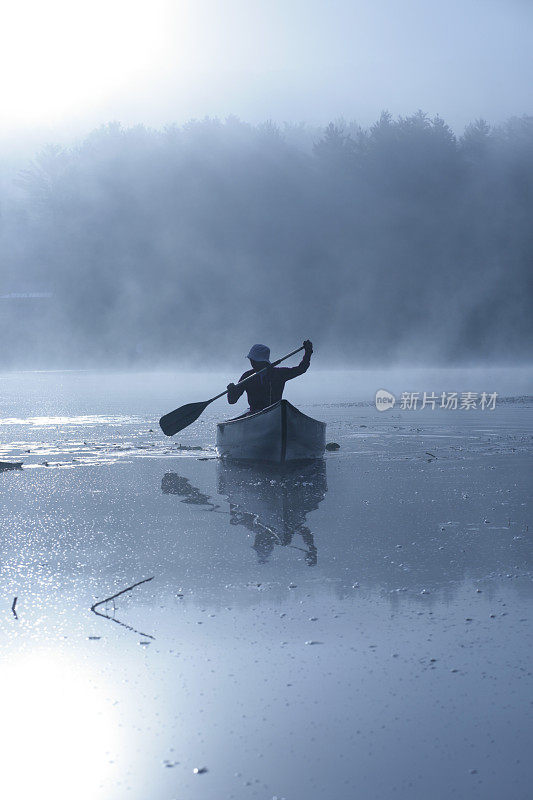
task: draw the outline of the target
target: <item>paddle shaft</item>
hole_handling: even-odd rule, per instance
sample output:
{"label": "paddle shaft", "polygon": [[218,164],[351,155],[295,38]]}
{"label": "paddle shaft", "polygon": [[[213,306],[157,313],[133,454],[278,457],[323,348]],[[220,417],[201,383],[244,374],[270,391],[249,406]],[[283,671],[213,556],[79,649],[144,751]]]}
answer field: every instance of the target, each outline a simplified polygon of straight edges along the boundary
{"label": "paddle shaft", "polygon": [[[242,386],[256,376],[261,374],[269,369],[278,365],[285,360],[291,357],[305,348],[302,346],[297,349],[293,351],[285,356],[270,364],[266,367],[254,373],[238,383],[234,385],[238,387]],[[207,401],[206,405],[223,396],[228,393],[228,388],[226,390]]]}

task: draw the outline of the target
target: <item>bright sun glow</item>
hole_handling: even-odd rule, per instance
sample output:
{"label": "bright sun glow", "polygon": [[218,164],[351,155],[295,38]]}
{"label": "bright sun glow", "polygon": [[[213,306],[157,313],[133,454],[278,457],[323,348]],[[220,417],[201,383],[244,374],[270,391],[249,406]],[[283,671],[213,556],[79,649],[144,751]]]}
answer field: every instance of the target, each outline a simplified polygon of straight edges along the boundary
{"label": "bright sun glow", "polygon": [[117,722],[112,718],[108,703],[100,690],[94,687],[91,674],[79,663],[47,652],[35,652],[26,656],[16,656],[0,667],[0,699],[2,712],[1,759],[1,793],[4,798],[40,798],[44,800],[91,800],[102,795],[102,784],[109,783],[113,769],[110,752],[115,755],[119,747]]}
{"label": "bright sun glow", "polygon": [[18,0],[3,5],[0,14],[0,117],[4,125],[53,124],[69,116],[88,111],[106,101],[124,88],[130,89],[156,66],[165,43],[168,0],[61,0]]}

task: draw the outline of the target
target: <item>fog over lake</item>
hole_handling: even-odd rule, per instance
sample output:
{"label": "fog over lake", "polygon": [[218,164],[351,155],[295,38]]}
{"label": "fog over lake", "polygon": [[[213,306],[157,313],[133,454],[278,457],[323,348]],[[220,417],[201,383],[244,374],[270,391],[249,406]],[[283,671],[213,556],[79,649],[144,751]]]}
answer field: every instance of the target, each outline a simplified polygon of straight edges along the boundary
{"label": "fog over lake", "polygon": [[93,0],[20,0],[3,8],[0,26],[0,594],[1,796],[15,800],[431,800],[530,800],[532,782],[533,480],[533,104],[533,3],[528,0]]}
{"label": "fog over lake", "polygon": [[319,129],[207,119],[159,130],[107,124],[73,147],[48,146],[3,189],[2,248],[5,253],[0,323],[3,342],[1,365],[30,367],[170,365],[229,362],[256,341],[265,341],[280,355],[305,336],[314,340],[322,365],[350,367],[409,362],[428,363],[522,362],[531,355],[531,288],[533,188],[533,117],[517,117],[496,128],[477,120],[458,138],[441,118],[418,113],[396,119],[386,112],[368,129],[340,121]]}

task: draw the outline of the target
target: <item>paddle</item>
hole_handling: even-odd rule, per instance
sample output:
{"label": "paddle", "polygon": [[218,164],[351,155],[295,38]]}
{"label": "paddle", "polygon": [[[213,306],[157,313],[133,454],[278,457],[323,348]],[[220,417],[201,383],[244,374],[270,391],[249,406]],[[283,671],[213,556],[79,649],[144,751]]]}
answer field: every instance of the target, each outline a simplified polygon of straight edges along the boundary
{"label": "paddle", "polygon": [[[168,436],[172,436],[192,424],[203,412],[207,406],[215,400],[227,394],[227,390],[204,402],[192,403],[187,404],[161,417],[159,421],[160,426],[164,434]],[[254,373],[245,379],[239,382],[236,386],[241,386],[256,376],[279,364],[305,348],[303,346],[272,363],[267,367]]]}

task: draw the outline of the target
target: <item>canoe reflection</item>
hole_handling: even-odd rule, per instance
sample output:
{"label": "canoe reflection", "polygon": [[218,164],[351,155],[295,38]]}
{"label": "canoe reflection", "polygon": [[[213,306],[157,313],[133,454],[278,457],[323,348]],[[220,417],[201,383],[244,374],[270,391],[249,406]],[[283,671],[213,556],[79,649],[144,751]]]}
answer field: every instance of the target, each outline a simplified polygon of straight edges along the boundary
{"label": "canoe reflection", "polygon": [[[312,533],[305,523],[308,514],[317,509],[327,491],[326,462],[322,460],[300,465],[244,465],[221,461],[217,462],[218,480],[218,493],[229,500],[230,525],[241,525],[254,534],[254,547],[260,563],[266,563],[276,545],[293,547],[305,553],[305,561],[310,567],[317,564],[317,550]],[[170,471],[163,476],[161,485],[162,493],[178,495],[183,503],[200,506],[221,514],[221,506],[213,502],[211,497],[192,485],[188,479]],[[295,533],[300,536],[303,548],[292,543]]]}
{"label": "canoe reflection", "polygon": [[310,567],[317,564],[317,551],[311,531],[305,524],[307,515],[318,508],[327,491],[326,462],[321,460],[306,465],[281,467],[272,465],[250,466],[220,461],[217,465],[218,473],[218,493],[227,498],[230,506],[230,524],[243,526],[254,534],[254,547],[260,563],[266,563],[276,545],[295,547],[292,543],[296,533],[300,536],[304,547],[297,547],[305,553],[305,561]]}

